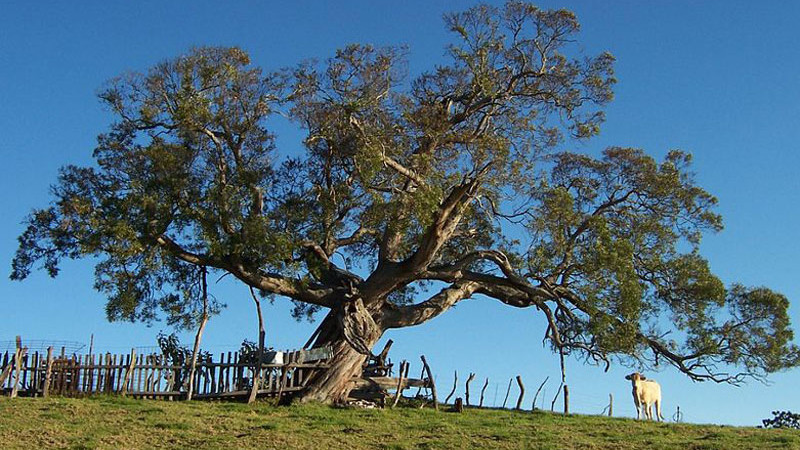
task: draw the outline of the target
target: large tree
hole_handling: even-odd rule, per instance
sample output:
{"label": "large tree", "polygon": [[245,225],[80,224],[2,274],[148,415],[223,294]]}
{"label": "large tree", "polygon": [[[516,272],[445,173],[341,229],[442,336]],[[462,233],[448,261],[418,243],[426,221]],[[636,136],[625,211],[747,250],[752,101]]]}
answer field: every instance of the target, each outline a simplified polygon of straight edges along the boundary
{"label": "large tree", "polygon": [[[419,325],[447,311],[461,300],[475,297],[540,312],[549,324],[543,334],[555,350],[607,365],[612,358],[635,364],[667,362],[693,379],[735,383],[799,364],[788,317],[786,298],[765,288],[725,287],[698,252],[702,232],[722,229],[714,197],[695,184],[688,154],[672,150],[660,162],[636,148],[610,148],[595,156],[564,151],[564,143],[597,135],[603,116],[601,109],[612,97],[614,59],[610,54],[582,55],[574,47],[579,25],[571,11],[542,9],[514,0],[499,8],[483,5],[444,18],[455,39],[441,64],[413,79],[404,72],[404,49],[350,45],[322,64],[308,63],[270,73],[251,65],[247,53],[237,48],[200,48],[141,73],[130,73],[111,81],[99,96],[117,119],[98,139],[94,167],[64,166],[53,190],[53,204],[30,214],[10,276],[22,280],[38,265],[56,276],[61,258],[96,257],[96,288],[108,296],[107,313],[110,320],[151,320],[161,308],[174,317],[190,308],[193,291],[185,288],[198,266],[233,276],[263,293],[290,299],[299,318],[327,309],[314,338],[314,346],[332,345],[333,365],[313,382],[302,398],[332,402],[344,398],[374,344],[389,329]],[[299,149],[276,149],[269,127],[275,114],[290,117],[306,134]]]}

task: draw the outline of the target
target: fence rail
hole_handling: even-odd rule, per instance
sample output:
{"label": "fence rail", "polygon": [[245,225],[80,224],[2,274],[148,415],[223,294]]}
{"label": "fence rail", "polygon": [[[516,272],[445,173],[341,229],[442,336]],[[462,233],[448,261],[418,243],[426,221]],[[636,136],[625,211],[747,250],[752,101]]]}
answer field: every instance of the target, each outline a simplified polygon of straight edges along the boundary
{"label": "fence rail", "polygon": [[[51,349],[45,354],[37,352],[30,354],[21,349],[14,352],[0,353],[0,391],[6,394],[32,397],[54,395],[74,397],[114,393],[143,398],[160,398],[177,399],[186,395],[190,370],[189,364],[172,364],[161,354],[136,355],[133,351],[129,354],[107,354],[65,355],[54,356]],[[239,352],[221,353],[215,362],[213,357],[197,362],[194,377],[194,398],[202,399],[225,398],[249,395],[253,388],[257,363],[240,360]],[[303,390],[315,373],[328,367],[325,359],[309,361],[309,352],[301,350],[283,353],[283,362],[279,364],[261,364],[258,391],[260,396],[275,396]],[[313,355],[318,359],[320,353],[317,349]]]}

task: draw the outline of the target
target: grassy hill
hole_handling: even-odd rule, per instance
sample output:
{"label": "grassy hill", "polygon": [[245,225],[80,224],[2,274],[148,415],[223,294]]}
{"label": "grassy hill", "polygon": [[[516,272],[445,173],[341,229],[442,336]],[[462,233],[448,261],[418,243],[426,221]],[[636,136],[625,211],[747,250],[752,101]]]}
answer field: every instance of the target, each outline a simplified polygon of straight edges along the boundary
{"label": "grassy hill", "polygon": [[86,399],[16,399],[0,398],[0,448],[281,448],[285,450],[299,448],[397,449],[412,448],[591,448],[634,449],[638,448],[689,449],[737,449],[800,448],[800,431],[701,425],[638,422],[633,420],[590,416],[470,409],[461,414],[406,407],[389,410],[335,409],[319,405],[276,407],[263,403],[248,405],[236,403],[174,402],[125,399],[117,397],[97,397]]}

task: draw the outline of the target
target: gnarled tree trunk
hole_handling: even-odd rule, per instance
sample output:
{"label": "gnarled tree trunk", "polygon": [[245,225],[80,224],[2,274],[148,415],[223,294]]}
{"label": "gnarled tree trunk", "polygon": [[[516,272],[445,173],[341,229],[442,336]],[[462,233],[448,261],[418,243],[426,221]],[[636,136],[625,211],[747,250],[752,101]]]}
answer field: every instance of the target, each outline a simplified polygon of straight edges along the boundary
{"label": "gnarled tree trunk", "polygon": [[315,348],[330,346],[333,352],[329,368],[315,376],[304,391],[298,396],[297,401],[305,402],[340,403],[346,400],[352,388],[352,379],[360,375],[364,364],[372,349],[384,333],[383,329],[376,324],[360,299],[346,303],[342,309],[330,311],[316,332],[317,338],[313,346]]}

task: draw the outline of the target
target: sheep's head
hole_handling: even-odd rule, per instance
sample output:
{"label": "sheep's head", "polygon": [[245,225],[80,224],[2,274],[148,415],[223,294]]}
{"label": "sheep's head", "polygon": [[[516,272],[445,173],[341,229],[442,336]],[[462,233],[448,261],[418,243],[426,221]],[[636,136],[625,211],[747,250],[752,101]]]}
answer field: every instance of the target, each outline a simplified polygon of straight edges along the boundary
{"label": "sheep's head", "polygon": [[626,381],[627,380],[633,381],[633,382],[646,380],[646,377],[639,373],[635,372],[625,376]]}

